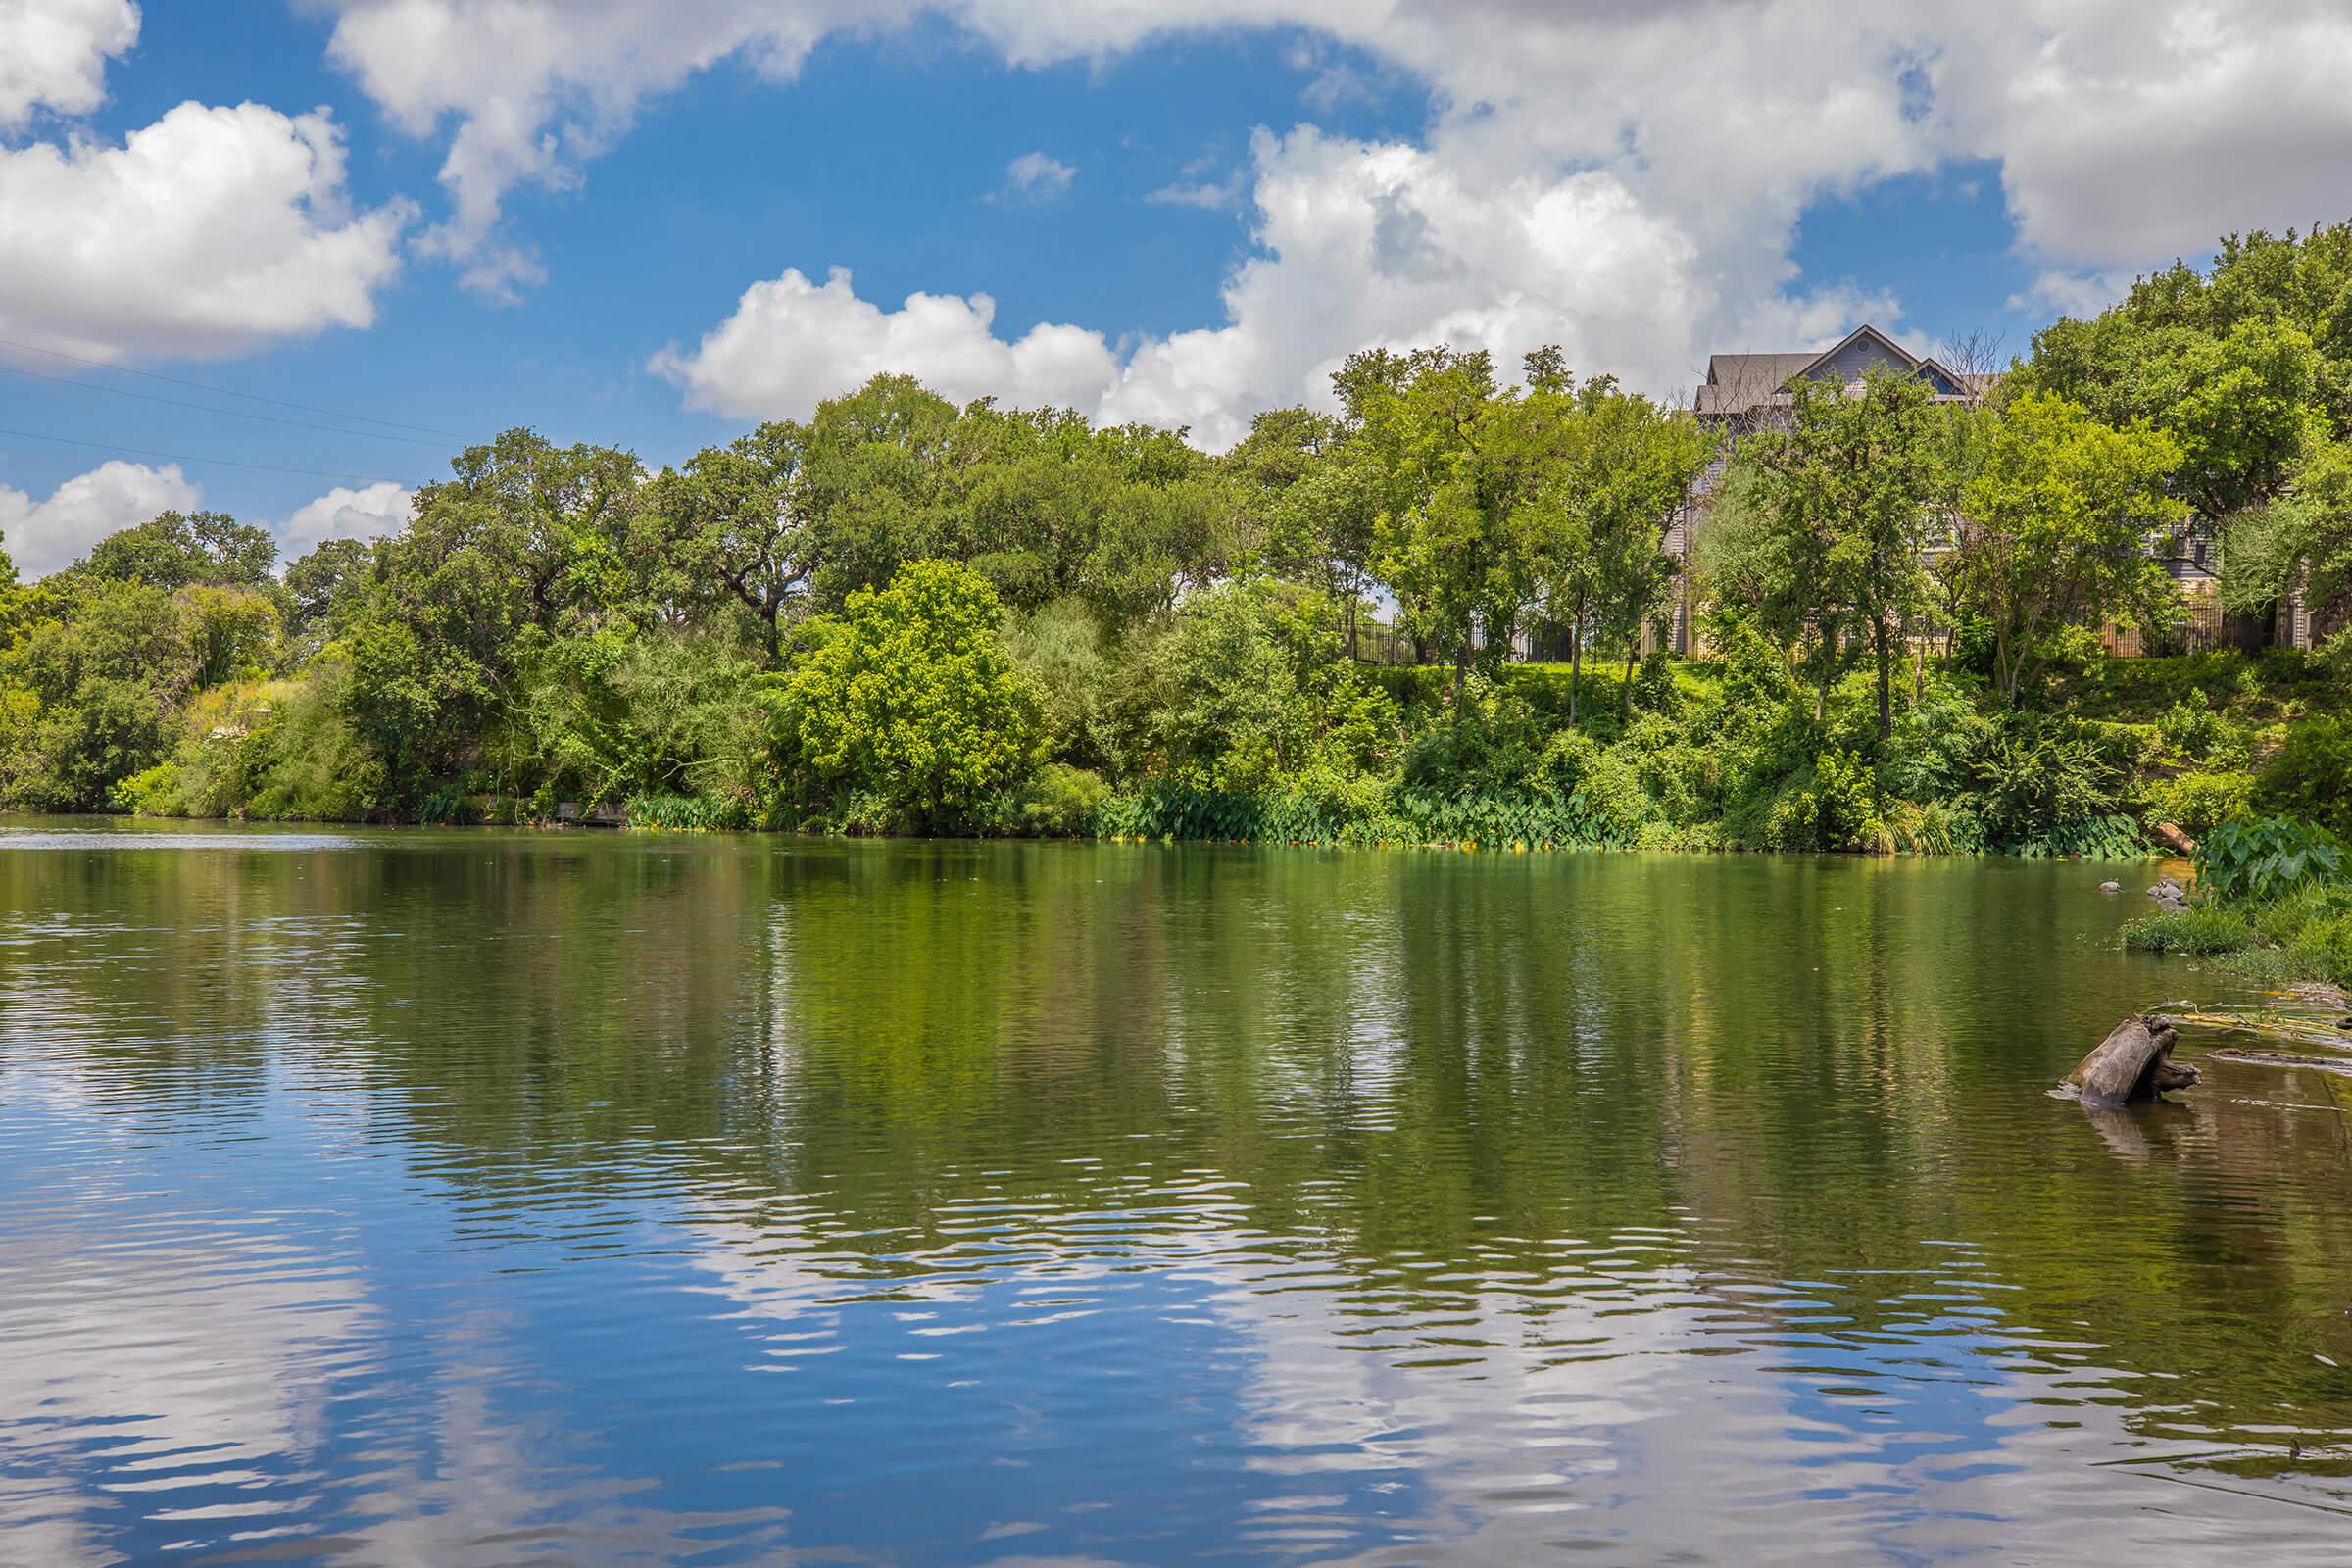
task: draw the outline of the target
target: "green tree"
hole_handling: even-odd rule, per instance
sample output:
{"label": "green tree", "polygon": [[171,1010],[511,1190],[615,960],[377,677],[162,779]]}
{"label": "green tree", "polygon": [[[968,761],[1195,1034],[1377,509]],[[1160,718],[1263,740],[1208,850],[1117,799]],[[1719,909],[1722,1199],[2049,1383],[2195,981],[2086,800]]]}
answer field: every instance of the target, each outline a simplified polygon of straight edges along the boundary
{"label": "green tree", "polygon": [[2091,622],[2147,601],[2164,589],[2164,574],[2144,549],[2148,533],[2178,521],[2185,505],[2165,493],[2165,483],[2182,462],[2180,447],[2165,433],[2145,427],[2118,431],[2102,424],[2077,404],[2030,391],[2008,403],[1992,431],[1982,468],[1965,488],[1959,549],[1967,564],[1960,574],[1963,610],[1982,618],[1991,629],[1995,684],[2010,703],[2047,659],[2050,635],[2063,626]]}
{"label": "green tree", "polygon": [[1735,453],[1705,499],[1702,519],[1693,543],[1693,564],[1707,594],[1722,606],[1737,606],[1753,619],[1748,622],[1778,649],[1792,680],[1797,676],[1800,649],[1815,623],[1818,606],[1827,600],[1826,563],[1810,536],[1784,531],[1772,507],[1764,469],[1749,453]]}
{"label": "green tree", "polygon": [[29,603],[42,596],[27,593],[20,582],[16,565],[4,549],[0,549],[0,649],[5,649],[16,640],[26,617]]}
{"label": "green tree", "polygon": [[1260,569],[1320,588],[1342,607],[1346,632],[1352,644],[1358,608],[1371,585],[1370,559],[1382,497],[1381,474],[1366,444],[1350,439],[1354,432],[1347,421],[1300,407],[1264,412],[1253,419],[1250,435],[1225,458],[1236,485],[1238,520],[1247,559]]}
{"label": "green tree", "polygon": [[906,375],[877,375],[858,392],[821,403],[809,424],[805,459],[807,516],[815,533],[810,596],[818,610],[838,610],[855,590],[886,584],[904,564],[951,553],[952,522],[946,479],[947,459],[959,416],[956,407]]}
{"label": "green tree", "polygon": [[518,682],[497,732],[502,772],[517,790],[549,805],[564,799],[616,803],[640,795],[709,796],[725,801],[747,819],[757,815],[767,722],[758,700],[755,665],[716,637],[667,627],[650,632],[614,628],[567,638],[527,631],[517,650]]}
{"label": "green tree", "polygon": [[1380,477],[1381,506],[1373,524],[1372,569],[1396,598],[1404,628],[1442,651],[1453,667],[1452,700],[1458,710],[1468,673],[1479,657],[1498,662],[1534,587],[1538,561],[1533,509],[1561,458],[1563,412],[1557,392],[1530,400],[1517,388],[1498,387],[1490,355],[1439,348],[1400,355],[1378,349],[1350,356],[1333,380]]}
{"label": "green tree", "polygon": [[328,539],[288,564],[283,578],[287,600],[287,636],[314,650],[343,627],[365,589],[374,555],[368,543],[354,539]]}
{"label": "green tree", "polygon": [[516,681],[515,649],[526,628],[569,636],[657,620],[661,612],[638,593],[646,578],[627,560],[646,487],[635,456],[617,449],[578,445],[560,448],[532,431],[517,428],[459,455],[451,477],[418,491],[410,528],[382,543],[363,597],[350,613],[351,701],[354,723],[384,763],[388,787],[414,792],[462,769],[496,721]]}
{"label": "green tree", "polygon": [[969,568],[950,562],[919,562],[905,567],[883,590],[858,590],[783,683],[779,736],[814,799],[839,808],[872,804],[889,819],[931,831],[972,830],[985,824],[1000,802],[1031,776],[1042,759],[1044,733],[1037,695],[999,642],[1003,611],[994,589]]}
{"label": "green tree", "polygon": [[660,529],[646,548],[665,576],[664,600],[688,605],[719,594],[747,609],[760,621],[770,660],[780,653],[782,620],[788,606],[805,593],[817,564],[817,539],[809,518],[807,489],[808,431],[795,423],[771,422],[726,446],[707,448],[688,461],[682,471],[665,470],[655,482],[642,516]]}
{"label": "green tree", "polygon": [[116,784],[164,760],[176,739],[175,717],[195,685],[199,667],[187,636],[187,618],[166,590],[136,581],[82,581],[54,596],[45,613],[0,658],[0,693],[6,693],[11,735],[5,758],[6,795],[14,803],[38,808],[86,810],[105,808]]}
{"label": "green tree", "polygon": [[1925,559],[1936,494],[1933,396],[1924,381],[1877,371],[1852,390],[1827,382],[1807,381],[1795,387],[1789,426],[1750,437],[1744,455],[1755,467],[1753,497],[1769,534],[1779,592],[1793,595],[1814,625],[1820,659],[1817,713],[1843,662],[1849,634],[1867,643],[1875,665],[1880,739],[1892,735],[1891,678],[1900,639],[1926,609],[1929,587]]}
{"label": "green tree", "polygon": [[1002,411],[983,401],[963,412],[943,461],[941,546],[994,583],[1006,604],[1025,611],[1070,596],[1085,601],[1105,625],[1122,625],[1169,606],[1180,586],[1204,586],[1226,566],[1235,508],[1232,488],[1212,462],[1184,443],[1181,433],[1132,425],[1096,429],[1073,411]]}
{"label": "green tree", "polygon": [[2182,454],[2171,486],[2199,515],[2218,520],[2278,496],[2314,436],[2325,432],[2328,369],[2306,327],[2320,323],[2304,311],[2259,307],[2253,270],[2277,271],[2277,256],[2266,236],[2257,235],[2235,265],[2225,259],[2228,283],[2219,289],[2184,266],[2140,281],[2125,301],[2090,321],[2064,318],[2035,335],[2033,359],[2019,377],[2020,388],[2069,399],[2116,429],[2145,422],[2171,435]]}
{"label": "green tree", "polygon": [[2352,621],[2352,444],[2329,442],[2316,446],[2300,466],[2285,495],[2231,519],[2224,540],[2221,587],[2225,607],[2239,613],[2264,614],[2292,587],[2300,586],[2306,611],[2326,624],[2340,626]]}
{"label": "green tree", "polygon": [[1663,546],[1667,522],[1712,457],[1710,438],[1699,427],[1645,398],[1621,391],[1612,377],[1599,377],[1573,391],[1564,369],[1531,355],[1529,414],[1563,434],[1529,506],[1538,574],[1546,602],[1572,628],[1571,724],[1575,724],[1581,698],[1581,672],[1588,635],[1622,643],[1628,667],[1623,699],[1630,714],[1633,668],[1642,631],[1665,606],[1677,565]]}
{"label": "green tree", "polygon": [[173,610],[181,618],[194,664],[192,687],[201,690],[232,680],[257,680],[273,668],[278,658],[281,623],[278,608],[271,596],[247,588],[199,585],[184,588],[174,596]]}
{"label": "green tree", "polygon": [[274,582],[276,543],[266,529],[238,523],[227,514],[205,512],[190,514],[169,511],[142,524],[119,531],[100,541],[73,570],[77,574],[104,581],[135,583],[169,592],[195,585],[266,589]]}
{"label": "green tree", "polygon": [[1141,643],[1129,662],[1118,701],[1122,752],[1137,772],[1186,778],[1236,795],[1265,790],[1318,765],[1350,774],[1375,766],[1396,747],[1396,715],[1393,702],[1365,680],[1344,647],[1340,615],[1328,596],[1304,585],[1256,580],[1222,585],[1190,599]]}

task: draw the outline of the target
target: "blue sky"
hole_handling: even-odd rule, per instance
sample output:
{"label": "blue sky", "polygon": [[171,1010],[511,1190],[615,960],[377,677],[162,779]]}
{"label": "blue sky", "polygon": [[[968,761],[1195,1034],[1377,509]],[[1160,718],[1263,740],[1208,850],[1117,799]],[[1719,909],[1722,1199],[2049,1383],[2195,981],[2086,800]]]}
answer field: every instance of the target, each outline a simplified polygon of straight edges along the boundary
{"label": "blue sky", "polygon": [[[891,368],[918,372],[952,395],[1072,403],[1102,416],[1184,425],[1220,447],[1260,408],[1316,397],[1334,361],[1365,343],[1452,340],[1515,355],[1545,340],[1661,395],[1687,388],[1711,349],[1805,347],[1872,319],[1922,346],[1984,327],[2017,352],[2058,308],[2093,309],[2138,270],[2204,250],[2223,229],[2347,216],[2352,122],[2313,72],[2352,56],[2352,27],[2288,7],[2217,39],[2185,0],[2129,14],[2180,13],[2151,45],[2115,50],[2003,0],[1963,35],[1907,4],[1832,29],[1797,4],[1686,0],[1656,8],[1226,0],[1201,8],[998,0],[845,8],[830,0],[26,0],[1,17],[0,133],[0,364],[59,380],[1,375],[0,528],[27,570],[49,569],[159,500],[204,504],[285,528],[289,547],[387,527],[457,444],[514,424],[633,448],[656,466]],[[133,376],[129,369],[399,424],[396,429]],[[2198,111],[2199,142],[2179,144],[2183,106]]]}

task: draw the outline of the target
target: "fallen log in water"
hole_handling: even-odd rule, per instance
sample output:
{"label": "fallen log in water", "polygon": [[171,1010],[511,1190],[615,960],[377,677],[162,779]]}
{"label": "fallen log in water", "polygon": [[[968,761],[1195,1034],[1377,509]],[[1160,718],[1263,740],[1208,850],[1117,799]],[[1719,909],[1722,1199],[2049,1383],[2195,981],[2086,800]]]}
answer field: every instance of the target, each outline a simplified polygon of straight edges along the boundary
{"label": "fallen log in water", "polygon": [[2125,1020],[2078,1065],[2065,1081],[2079,1089],[2083,1104],[2095,1107],[2113,1107],[2156,1099],[2162,1092],[2186,1088],[2200,1081],[2197,1068],[2168,1059],[2179,1038],[2175,1025],[2162,1015],[2150,1014]]}

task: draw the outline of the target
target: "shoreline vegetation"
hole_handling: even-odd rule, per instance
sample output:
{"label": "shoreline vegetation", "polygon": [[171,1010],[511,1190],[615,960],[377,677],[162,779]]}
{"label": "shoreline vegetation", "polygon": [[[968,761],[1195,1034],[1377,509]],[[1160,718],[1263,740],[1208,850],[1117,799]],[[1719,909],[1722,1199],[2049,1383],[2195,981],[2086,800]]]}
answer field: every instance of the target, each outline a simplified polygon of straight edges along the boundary
{"label": "shoreline vegetation", "polygon": [[[2093,320],[2058,320],[2006,372],[1954,399],[1891,376],[1795,389],[1782,415],[1739,433],[1711,427],[1540,349],[1508,380],[1486,353],[1366,351],[1333,374],[1331,410],[1272,410],[1231,453],[1202,454],[1174,432],[945,400],[896,375],[653,473],[632,453],[512,431],[462,453],[391,538],[330,541],[281,567],[270,533],[218,514],[169,514],[108,537],[64,572],[20,584],[0,557],[0,808],[281,820],[444,823],[624,819],[630,827],[1443,846],[2143,857],[2171,829],[2195,837],[2258,813],[2352,829],[2352,636],[2309,652],[2214,646],[2149,546],[2190,534],[2220,543],[2219,602],[2243,633],[2291,592],[2327,627],[2352,612],[2352,334],[2334,302],[2352,295],[2352,226],[2229,240],[2209,273],[2177,266]],[[2121,626],[2162,657],[2110,659],[2098,629]],[[1660,539],[1694,495],[1687,564]],[[1696,658],[1660,652],[1689,614]]]}
{"label": "shoreline vegetation", "polygon": [[2126,947],[2136,951],[2216,960],[2248,977],[2280,988],[2315,983],[2352,988],[2352,853],[2339,836],[2322,827],[2283,818],[2245,818],[2218,825],[2199,844],[2193,860],[2195,877],[2186,900],[2127,923],[2121,937]]}

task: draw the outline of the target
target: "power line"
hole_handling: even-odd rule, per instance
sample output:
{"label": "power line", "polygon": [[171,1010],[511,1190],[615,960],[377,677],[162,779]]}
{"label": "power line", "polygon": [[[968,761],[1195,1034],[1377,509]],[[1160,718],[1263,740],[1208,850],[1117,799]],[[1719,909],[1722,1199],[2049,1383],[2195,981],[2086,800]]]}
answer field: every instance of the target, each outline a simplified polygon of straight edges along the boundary
{"label": "power line", "polygon": [[55,442],[73,446],[149,458],[160,458],[171,462],[202,464],[306,476],[353,480],[366,484],[383,482],[381,475],[299,468],[214,458],[170,453],[0,427],[0,435]]}
{"label": "power line", "polygon": [[345,412],[318,406],[269,397],[211,384],[115,365],[40,346],[0,338],[0,346],[39,353],[101,369],[214,393],[367,423],[378,424],[463,442],[466,437],[448,431]]}
{"label": "power line", "polygon": [[0,361],[0,370],[32,379],[174,407],[298,428],[368,439],[374,439],[439,448],[442,443],[420,437],[350,429],[235,409],[227,409],[118,387],[109,386],[35,371]]}

